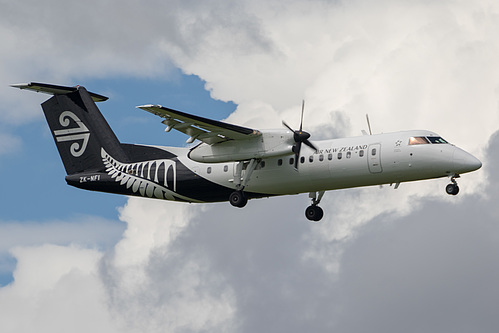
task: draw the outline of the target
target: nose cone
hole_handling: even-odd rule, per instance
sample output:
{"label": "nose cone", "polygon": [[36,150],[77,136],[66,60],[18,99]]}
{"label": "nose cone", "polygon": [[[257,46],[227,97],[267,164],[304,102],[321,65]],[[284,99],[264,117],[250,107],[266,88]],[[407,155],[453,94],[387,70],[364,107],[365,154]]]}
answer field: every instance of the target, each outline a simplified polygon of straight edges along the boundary
{"label": "nose cone", "polygon": [[454,151],[453,157],[454,167],[456,173],[464,173],[474,171],[482,167],[482,162],[472,155],[461,149],[456,147]]}

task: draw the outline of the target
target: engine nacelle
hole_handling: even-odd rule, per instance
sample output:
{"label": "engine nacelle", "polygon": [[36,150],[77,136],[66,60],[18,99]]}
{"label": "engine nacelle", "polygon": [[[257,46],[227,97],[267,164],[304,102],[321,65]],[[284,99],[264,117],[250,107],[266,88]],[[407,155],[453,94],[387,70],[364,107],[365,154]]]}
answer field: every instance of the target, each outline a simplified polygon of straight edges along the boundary
{"label": "engine nacelle", "polygon": [[255,158],[262,158],[282,156],[293,154],[292,147],[294,144],[293,133],[285,130],[277,130],[273,131],[263,131],[260,136],[246,140],[230,140],[210,145],[204,143],[197,146],[189,152],[188,157],[196,162],[207,163],[217,163],[249,160]]}

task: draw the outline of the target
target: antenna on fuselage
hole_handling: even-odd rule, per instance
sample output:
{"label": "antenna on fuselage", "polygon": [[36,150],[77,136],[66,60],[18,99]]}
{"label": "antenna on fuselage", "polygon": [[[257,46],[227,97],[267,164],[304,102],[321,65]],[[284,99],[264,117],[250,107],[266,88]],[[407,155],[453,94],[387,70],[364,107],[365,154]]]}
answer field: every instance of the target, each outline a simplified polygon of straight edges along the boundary
{"label": "antenna on fuselage", "polygon": [[372,136],[372,132],[369,118],[368,114],[366,114],[366,118],[368,126],[370,136],[371,134]]}

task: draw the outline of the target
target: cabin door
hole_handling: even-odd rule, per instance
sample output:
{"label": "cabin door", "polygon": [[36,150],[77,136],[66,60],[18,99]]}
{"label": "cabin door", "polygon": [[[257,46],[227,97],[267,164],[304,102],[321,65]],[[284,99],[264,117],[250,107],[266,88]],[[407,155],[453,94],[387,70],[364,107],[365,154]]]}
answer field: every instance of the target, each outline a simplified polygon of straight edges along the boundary
{"label": "cabin door", "polygon": [[379,144],[373,144],[369,145],[368,154],[368,163],[369,171],[372,173],[380,173],[382,172],[381,159],[381,144],[377,143]]}

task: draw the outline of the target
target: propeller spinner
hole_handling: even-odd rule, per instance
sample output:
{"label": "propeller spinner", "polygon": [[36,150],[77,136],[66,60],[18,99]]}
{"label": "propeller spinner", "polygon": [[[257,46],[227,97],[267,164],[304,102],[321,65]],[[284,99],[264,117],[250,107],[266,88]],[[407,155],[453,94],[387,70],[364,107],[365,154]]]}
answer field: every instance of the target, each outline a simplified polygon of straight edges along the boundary
{"label": "propeller spinner", "polygon": [[315,151],[317,151],[317,149],[312,143],[309,139],[311,135],[307,132],[302,130],[303,126],[304,106],[304,99],[302,102],[301,121],[299,130],[293,130],[286,122],[282,121],[282,124],[295,134],[293,136],[295,143],[292,149],[295,155],[294,166],[295,170],[298,170],[298,161],[300,157],[301,145],[303,143]]}

